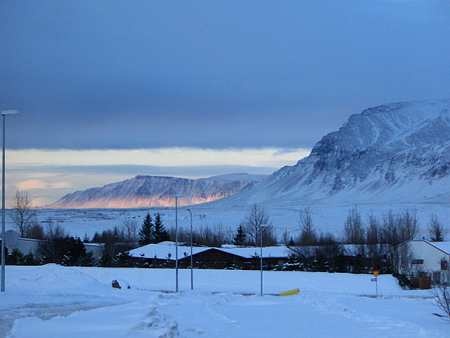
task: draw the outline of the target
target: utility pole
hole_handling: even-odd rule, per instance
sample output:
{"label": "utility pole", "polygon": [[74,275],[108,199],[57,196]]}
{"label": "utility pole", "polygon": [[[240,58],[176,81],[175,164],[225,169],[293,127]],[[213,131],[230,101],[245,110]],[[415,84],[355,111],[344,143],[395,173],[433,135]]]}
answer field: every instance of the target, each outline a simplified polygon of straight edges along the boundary
{"label": "utility pole", "polygon": [[190,215],[190,282],[191,290],[193,290],[194,289],[193,284],[193,230],[192,215],[192,211],[191,209],[187,209]]}
{"label": "utility pole", "polygon": [[265,226],[266,225],[260,225],[260,296],[263,296],[263,233]]}
{"label": "utility pole", "polygon": [[2,145],[3,149],[2,156],[2,232],[1,253],[1,292],[5,292],[5,235],[5,123],[6,117],[2,112],[3,132],[3,140]]}
{"label": "utility pole", "polygon": [[1,111],[3,127],[2,157],[2,226],[1,257],[1,283],[0,290],[2,293],[5,292],[6,272],[5,265],[6,261],[5,252],[5,241],[6,239],[5,222],[5,164],[6,132],[6,116],[9,115],[17,114],[19,111],[11,110],[4,110],[6,111]]}
{"label": "utility pole", "polygon": [[179,282],[178,284],[179,279],[178,276],[179,278],[178,272],[179,274],[178,267],[178,196],[175,196],[175,258],[176,278],[176,291],[178,294],[179,288]]}

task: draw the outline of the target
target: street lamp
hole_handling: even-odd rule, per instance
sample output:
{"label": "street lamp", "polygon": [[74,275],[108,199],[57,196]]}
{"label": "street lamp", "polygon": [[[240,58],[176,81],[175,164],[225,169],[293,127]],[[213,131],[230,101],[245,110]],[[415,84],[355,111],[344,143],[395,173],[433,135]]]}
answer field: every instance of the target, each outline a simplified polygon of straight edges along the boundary
{"label": "street lamp", "polygon": [[189,209],[185,209],[189,212],[190,216],[190,274],[191,290],[193,290],[193,238],[192,219],[192,210],[188,208]]}
{"label": "street lamp", "polygon": [[6,124],[6,115],[13,115],[19,112],[15,110],[5,110],[1,111],[3,127],[3,137],[2,168],[2,230],[1,253],[1,292],[5,292],[5,234],[5,144],[6,136],[5,138]]}
{"label": "street lamp", "polygon": [[175,246],[176,244],[175,251],[175,258],[176,278],[176,291],[178,294],[179,289],[179,285],[178,280],[179,280],[178,275],[178,231],[178,196],[175,196]]}
{"label": "street lamp", "polygon": [[260,296],[263,296],[263,232],[267,226],[265,225],[260,225],[259,229],[260,231]]}

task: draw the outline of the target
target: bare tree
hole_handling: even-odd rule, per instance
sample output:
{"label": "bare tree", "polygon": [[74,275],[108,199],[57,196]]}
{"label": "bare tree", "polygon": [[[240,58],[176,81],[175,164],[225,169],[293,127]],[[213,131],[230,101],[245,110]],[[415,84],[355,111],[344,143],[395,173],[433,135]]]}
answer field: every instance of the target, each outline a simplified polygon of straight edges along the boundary
{"label": "bare tree", "polygon": [[407,210],[399,214],[395,214],[391,211],[383,218],[383,225],[381,233],[382,243],[387,244],[389,257],[393,268],[398,271],[405,268],[404,266],[411,256],[409,245],[406,243],[403,245],[398,245],[400,244],[413,239],[417,236],[419,229],[416,213]]}
{"label": "bare tree", "polygon": [[381,231],[381,242],[393,246],[397,244],[398,244],[398,235],[396,215],[391,210],[386,214],[384,215],[383,219],[383,223]]}
{"label": "bare tree", "polygon": [[[193,230],[192,236],[194,245],[209,246],[215,247],[219,247],[224,244],[232,243],[233,232],[229,228],[219,224],[213,227],[205,226],[201,226]],[[190,243],[190,230],[183,228],[178,228],[178,241],[185,243]],[[168,230],[170,238],[175,238],[175,228],[173,227]]]}
{"label": "bare tree", "polygon": [[428,229],[429,234],[430,238],[431,241],[440,242],[444,241],[445,231],[444,227],[440,222],[435,214],[432,214]]}
{"label": "bare tree", "polygon": [[419,231],[419,227],[416,212],[414,211],[406,210],[401,214],[399,218],[398,227],[400,231],[399,234],[400,238],[399,239],[399,243],[409,240],[413,240],[417,235]]}
{"label": "bare tree", "polygon": [[383,225],[381,237],[382,242],[393,246],[397,245],[405,241],[412,240],[417,236],[419,229],[416,213],[407,210],[400,214],[395,214],[391,211],[386,215],[384,217],[383,221]]}
{"label": "bare tree", "polygon": [[272,225],[268,225],[262,228],[262,238],[263,246],[272,246],[277,244],[278,242],[276,234]]}
{"label": "bare tree", "polygon": [[435,290],[434,295],[435,293],[435,302],[440,311],[443,312],[444,316],[449,318],[450,320],[450,291],[448,287],[444,284],[433,290]]}
{"label": "bare tree", "polygon": [[45,235],[45,237],[47,240],[63,238],[67,236],[67,235],[64,229],[61,225],[56,223],[50,222],[51,223],[47,224]]}
{"label": "bare tree", "polygon": [[318,237],[314,227],[311,209],[309,208],[305,208],[300,218],[300,224],[302,228],[302,230],[300,234],[299,243],[301,245],[313,245],[317,244]]}
{"label": "bare tree", "polygon": [[36,223],[35,219],[36,215],[34,210],[32,208],[32,201],[28,193],[24,191],[17,191],[15,198],[15,204],[13,210],[12,219],[21,237],[28,236],[31,226]]}
{"label": "bare tree", "polygon": [[253,245],[259,245],[261,240],[260,238],[261,232],[263,237],[262,240],[264,245],[271,245],[276,243],[276,237],[273,231],[273,228],[270,224],[269,216],[267,214],[264,208],[255,204],[250,208],[249,212],[244,221],[245,228],[248,240]]}
{"label": "bare tree", "polygon": [[282,234],[282,242],[283,244],[288,246],[293,240],[287,228],[285,228]]}
{"label": "bare tree", "polygon": [[352,244],[364,244],[365,240],[365,235],[361,216],[358,209],[355,207],[349,211],[345,224],[344,229],[344,238],[345,242]]}
{"label": "bare tree", "polygon": [[368,249],[369,256],[373,258],[379,256],[380,254],[380,246],[381,237],[380,230],[378,220],[372,213],[368,218],[368,223],[366,233],[366,241]]}
{"label": "bare tree", "polygon": [[132,219],[126,219],[123,224],[122,227],[122,231],[125,239],[129,242],[137,242],[138,240],[138,226],[136,221]]}
{"label": "bare tree", "polygon": [[377,218],[372,214],[370,214],[368,220],[368,224],[366,234],[366,241],[368,245],[374,245],[380,243],[379,225],[378,222]]}

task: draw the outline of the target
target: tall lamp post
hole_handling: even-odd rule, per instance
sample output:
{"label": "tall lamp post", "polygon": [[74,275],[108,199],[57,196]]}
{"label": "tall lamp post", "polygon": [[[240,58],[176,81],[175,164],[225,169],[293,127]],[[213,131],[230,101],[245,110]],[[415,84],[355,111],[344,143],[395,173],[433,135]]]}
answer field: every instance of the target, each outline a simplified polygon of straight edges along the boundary
{"label": "tall lamp post", "polygon": [[266,227],[266,225],[260,225],[260,267],[260,296],[263,296],[263,233]]}
{"label": "tall lamp post", "polygon": [[192,218],[192,210],[190,209],[185,209],[189,212],[190,216],[190,283],[191,289],[192,291],[194,287],[193,286],[193,237]]}
{"label": "tall lamp post", "polygon": [[179,288],[179,280],[178,261],[178,196],[175,196],[175,258],[176,278],[176,291],[178,294]]}
{"label": "tall lamp post", "polygon": [[6,130],[6,116],[16,114],[19,112],[15,110],[5,110],[1,111],[3,127],[3,140],[2,147],[3,145],[2,160],[2,230],[1,253],[1,292],[5,292],[5,259],[6,261],[5,254],[5,144],[6,138],[5,134]]}

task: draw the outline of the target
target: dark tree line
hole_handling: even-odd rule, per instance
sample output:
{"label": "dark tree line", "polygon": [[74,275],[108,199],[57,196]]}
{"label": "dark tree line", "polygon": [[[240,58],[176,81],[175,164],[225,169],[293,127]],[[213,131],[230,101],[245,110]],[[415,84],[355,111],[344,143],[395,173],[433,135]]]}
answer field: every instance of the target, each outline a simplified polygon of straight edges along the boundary
{"label": "dark tree line", "polygon": [[41,263],[45,264],[48,263],[55,263],[70,266],[88,266],[93,265],[94,262],[91,254],[86,252],[83,242],[78,238],[68,235],[61,226],[57,225],[49,224],[46,230],[44,241],[41,242],[39,249]]}
{"label": "dark tree line", "polygon": [[[222,225],[218,225],[213,227],[205,226],[201,226],[194,228],[192,234],[193,244],[197,246],[203,246],[218,247],[224,244],[227,244],[231,242],[230,230]],[[190,229],[182,228],[178,230],[178,239],[179,241],[187,244],[190,243]],[[175,229],[171,228],[169,232],[172,239],[175,239]]]}
{"label": "dark tree line", "polygon": [[24,254],[15,249],[7,255],[7,263],[14,265],[32,265],[53,263],[70,266],[78,265],[79,266],[88,266],[93,265],[94,261],[91,254],[86,252],[83,242],[78,238],[68,235],[61,226],[50,223],[44,231],[43,227],[37,224],[34,225],[40,235],[37,239],[41,240],[38,250],[38,257],[35,257],[32,253]]}
{"label": "dark tree line", "polygon": [[[380,218],[370,214],[365,222],[359,211],[356,207],[350,210],[345,221],[342,237],[338,238],[330,234],[320,234],[315,227],[310,209],[305,209],[302,213],[300,219],[300,232],[297,237],[291,238],[287,241],[288,236],[284,236],[285,243],[292,248],[298,261],[300,260],[304,268],[313,270],[319,267],[328,270],[358,272],[368,270],[375,267],[384,267],[386,272],[393,271],[408,253],[408,246],[399,246],[400,243],[417,238],[419,234],[419,225],[415,211],[406,210],[396,213],[389,211]],[[444,240],[445,229],[435,216],[432,216],[428,228],[431,241]],[[353,248],[352,255],[344,259],[343,244],[349,245],[346,249]]]}

